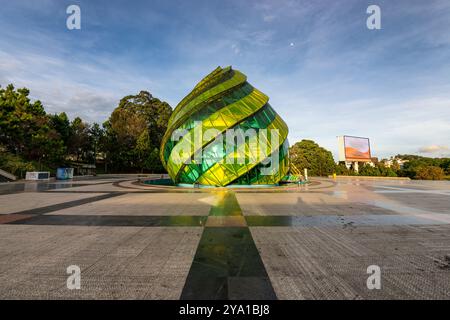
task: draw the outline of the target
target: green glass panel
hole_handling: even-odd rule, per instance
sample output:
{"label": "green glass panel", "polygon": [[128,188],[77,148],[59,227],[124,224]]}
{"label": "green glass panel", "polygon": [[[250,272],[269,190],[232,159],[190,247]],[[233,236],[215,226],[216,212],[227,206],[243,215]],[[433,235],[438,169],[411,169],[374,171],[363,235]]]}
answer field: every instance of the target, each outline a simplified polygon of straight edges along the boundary
{"label": "green glass panel", "polygon": [[[223,186],[230,183],[249,184],[276,184],[289,170],[288,142],[287,137],[288,129],[285,123],[275,112],[267,102],[268,97],[261,93],[246,82],[246,76],[241,73],[230,68],[217,68],[197,84],[192,92],[182,100],[174,111],[169,122],[169,127],[164,136],[161,148],[161,158],[170,175],[175,182],[190,183],[199,182],[205,184]],[[190,136],[181,138],[177,141],[168,141],[173,131],[177,129],[184,129],[192,133],[199,120],[203,131],[213,128],[223,133],[228,129],[255,130],[259,141],[259,145],[254,145],[249,142],[254,140],[249,138],[244,133],[238,140],[243,142],[231,153],[227,155],[226,141],[225,136],[222,142],[216,142],[214,136],[202,141],[200,145],[194,146],[200,150],[195,150]],[[264,165],[258,160],[261,144],[266,144],[267,152],[279,152],[279,167],[269,175],[262,176],[260,172]],[[198,163],[176,164],[177,154],[181,154],[183,162],[194,156],[194,153],[203,153],[203,160]],[[245,163],[224,163],[225,156],[234,160],[241,156],[245,159]],[[270,129],[277,129],[279,133],[279,139],[273,140]],[[267,128],[267,132],[259,131]],[[278,151],[273,151],[274,146]]]}

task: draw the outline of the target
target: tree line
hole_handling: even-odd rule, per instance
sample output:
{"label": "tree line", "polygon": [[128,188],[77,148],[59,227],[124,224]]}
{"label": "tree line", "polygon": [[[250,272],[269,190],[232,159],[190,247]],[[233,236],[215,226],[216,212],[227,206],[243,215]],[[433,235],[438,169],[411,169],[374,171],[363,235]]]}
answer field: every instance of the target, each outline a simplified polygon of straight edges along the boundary
{"label": "tree line", "polygon": [[[0,87],[0,167],[22,178],[26,171],[41,170],[54,172],[57,167],[70,166],[79,163],[96,164],[97,172],[132,173],[140,172],[163,173],[164,169],[159,157],[160,144],[172,111],[171,106],[145,91],[123,97],[108,119],[101,125],[97,123],[90,124],[77,117],[71,121],[65,113],[48,114],[39,100],[32,102],[29,97],[30,91],[26,88],[17,89],[11,84],[4,88]],[[364,165],[360,167],[359,173],[350,170],[343,164],[335,164],[332,153],[311,140],[301,140],[290,147],[290,160],[300,170],[307,168],[310,176],[327,176],[335,173],[339,175],[385,176],[390,177],[403,176],[415,179],[442,179],[446,176],[450,176],[450,158],[429,158],[412,155],[399,155],[395,157],[408,161],[401,167],[396,163],[389,167],[380,161],[374,166]]]}
{"label": "tree line", "polygon": [[403,160],[407,160],[403,167],[399,171],[399,175],[416,179],[437,180],[441,180],[445,178],[450,178],[450,158],[438,158],[424,157],[416,155],[398,155],[395,157]]}
{"label": "tree line", "polygon": [[312,140],[303,140],[294,144],[290,149],[290,158],[292,163],[299,169],[307,168],[310,176],[327,176],[335,173],[338,175],[363,176],[405,177],[413,179],[434,180],[441,180],[445,178],[450,178],[450,158],[432,158],[415,155],[398,155],[393,158],[400,159],[406,162],[401,166],[395,159],[390,166],[386,165],[386,161],[377,162],[372,165],[367,164],[360,167],[358,172],[347,168],[344,163],[335,163],[331,152],[320,146]]}
{"label": "tree line", "polygon": [[154,97],[148,91],[142,91],[135,95],[123,97],[108,119],[101,126],[97,123],[90,124],[78,117],[70,121],[66,113],[48,114],[39,100],[32,102],[29,97],[30,91],[26,88],[15,89],[11,83],[5,88],[0,87],[0,167],[20,177],[27,171],[37,170],[52,171],[58,167],[65,166],[71,166],[75,163],[97,164],[97,171],[104,172],[163,172],[164,170],[159,159],[159,146],[172,110],[170,105]]}

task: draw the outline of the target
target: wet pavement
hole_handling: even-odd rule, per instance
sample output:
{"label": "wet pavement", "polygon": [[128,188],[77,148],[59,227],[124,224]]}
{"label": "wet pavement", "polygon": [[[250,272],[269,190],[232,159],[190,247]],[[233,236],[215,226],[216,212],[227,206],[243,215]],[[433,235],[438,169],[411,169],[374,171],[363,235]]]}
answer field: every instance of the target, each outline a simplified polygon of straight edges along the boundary
{"label": "wet pavement", "polygon": [[243,221],[242,213],[234,193],[230,191],[221,191],[213,193],[217,196],[216,204],[211,207],[209,219],[220,217],[224,217],[223,224],[211,226],[207,224],[202,235],[181,295],[181,299],[193,300],[198,299],[207,300],[207,299],[270,300],[276,299],[276,295],[264,266],[249,229],[244,223],[237,227],[233,224],[230,225],[226,218],[235,218],[241,216]]}
{"label": "wet pavement", "polygon": [[[308,186],[252,189],[184,189],[141,184],[134,175],[104,176],[63,182],[15,183],[0,184],[0,298],[59,299],[277,299],[450,299],[450,182],[382,180],[378,181],[315,179]],[[67,277],[66,268],[75,264],[81,268],[81,290],[69,290],[66,285]],[[370,290],[367,286],[367,267],[376,264],[381,268],[381,290]]]}
{"label": "wet pavement", "polygon": [[67,188],[71,188],[75,186],[85,186],[86,184],[61,183],[36,182],[34,183],[0,183],[0,194],[7,194],[23,192],[39,192],[49,190],[62,189]]}

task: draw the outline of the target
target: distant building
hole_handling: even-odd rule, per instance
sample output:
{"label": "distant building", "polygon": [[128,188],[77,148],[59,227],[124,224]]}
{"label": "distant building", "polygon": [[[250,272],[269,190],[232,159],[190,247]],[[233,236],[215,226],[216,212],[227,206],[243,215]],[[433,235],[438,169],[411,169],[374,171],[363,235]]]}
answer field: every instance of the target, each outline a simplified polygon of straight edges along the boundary
{"label": "distant building", "polygon": [[72,162],[70,166],[74,168],[74,175],[96,175],[96,167],[94,164],[90,164],[78,162]]}
{"label": "distant building", "polygon": [[403,165],[409,161],[410,160],[404,160],[400,158],[395,157],[391,157],[388,159],[384,159],[381,161],[384,165],[385,166],[390,168],[391,167],[395,164],[395,161],[398,164],[401,169],[405,166]]}

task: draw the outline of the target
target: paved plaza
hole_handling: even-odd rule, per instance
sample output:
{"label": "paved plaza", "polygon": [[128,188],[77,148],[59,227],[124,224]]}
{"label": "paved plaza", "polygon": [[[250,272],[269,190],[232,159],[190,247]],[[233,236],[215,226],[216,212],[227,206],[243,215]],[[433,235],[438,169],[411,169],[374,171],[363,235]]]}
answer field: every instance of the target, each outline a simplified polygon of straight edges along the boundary
{"label": "paved plaza", "polygon": [[[290,187],[239,189],[194,189],[144,185],[133,175],[107,175],[64,182],[21,182],[0,184],[0,299],[402,299],[450,299],[450,182],[409,181],[405,180],[312,179],[310,185]],[[67,287],[67,268],[74,265],[81,269],[81,288],[72,290]],[[381,267],[380,289],[367,289],[367,268],[373,265]]]}

